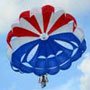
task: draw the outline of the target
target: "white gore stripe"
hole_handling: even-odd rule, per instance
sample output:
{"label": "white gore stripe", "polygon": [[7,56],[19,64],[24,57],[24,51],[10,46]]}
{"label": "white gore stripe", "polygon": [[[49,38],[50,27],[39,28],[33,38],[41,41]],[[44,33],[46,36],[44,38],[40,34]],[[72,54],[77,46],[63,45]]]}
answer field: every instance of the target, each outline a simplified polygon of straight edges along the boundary
{"label": "white gore stripe", "polygon": [[58,40],[54,40],[55,42],[64,47],[68,49],[73,50],[73,46],[70,44],[64,41]]}
{"label": "white gore stripe", "polygon": [[67,24],[59,28],[55,31],[50,34],[50,35],[54,35],[57,34],[70,32],[71,34],[73,31],[73,21],[72,21]]}
{"label": "white gore stripe", "polygon": [[49,23],[48,27],[47,28],[46,33],[48,33],[52,26],[53,26],[60,16],[64,14],[64,12],[65,11],[61,10],[59,11],[58,11],[54,13],[52,13]]}
{"label": "white gore stripe", "polygon": [[40,56],[37,58],[42,59],[46,59],[46,57],[44,56]]}
{"label": "white gore stripe", "polygon": [[26,62],[22,63],[22,64],[28,67],[32,68],[32,67],[29,63]]}
{"label": "white gore stripe", "polygon": [[15,23],[11,25],[12,30],[14,27],[18,27],[22,28],[19,23]]}
{"label": "white gore stripe", "polygon": [[23,18],[22,19],[21,17],[20,22],[21,27],[22,27],[35,33],[39,35],[41,34],[34,28],[35,27],[31,25],[28,21]]}
{"label": "white gore stripe", "polygon": [[56,66],[48,68],[49,69],[54,69],[58,67],[59,66]]}
{"label": "white gore stripe", "polygon": [[58,55],[62,53],[63,51],[61,51],[61,50],[57,52],[56,55]]}
{"label": "white gore stripe", "polygon": [[15,70],[19,70],[19,69],[13,66],[12,65],[12,69]]}
{"label": "white gore stripe", "polygon": [[28,62],[33,58],[37,51],[39,46],[39,44],[35,46],[29,53],[29,54],[27,58],[27,62]]}
{"label": "white gore stripe", "polygon": [[21,62],[23,62],[24,56],[25,58],[26,53],[25,52],[21,58]]}
{"label": "white gore stripe", "polygon": [[[60,7],[55,7],[54,10],[55,8],[55,12],[62,10],[64,10]],[[65,13],[65,10],[64,11]]]}
{"label": "white gore stripe", "polygon": [[62,66],[69,62],[69,60],[66,61],[59,66]]}
{"label": "white gore stripe", "polygon": [[76,49],[74,49],[71,57],[73,57],[76,53],[78,49],[77,47]]}
{"label": "white gore stripe", "polygon": [[37,67],[34,69],[43,70],[43,68],[39,68]]}
{"label": "white gore stripe", "polygon": [[37,7],[38,8],[34,8],[30,10],[30,17],[31,17],[36,14],[41,13],[42,13],[42,9]]}
{"label": "white gore stripe", "polygon": [[82,43],[82,41],[84,38],[84,34],[83,30],[77,27],[75,31],[74,30],[74,34]]}
{"label": "white gore stripe", "polygon": [[73,43],[77,48],[78,46],[79,45],[75,42],[71,41],[71,43]]}
{"label": "white gore stripe", "polygon": [[50,55],[46,58],[52,58],[56,56],[53,54]]}
{"label": "white gore stripe", "polygon": [[8,44],[7,49],[7,55],[9,60],[11,60],[12,50]]}
{"label": "white gore stripe", "polygon": [[11,26],[12,28],[17,27],[23,28],[37,34],[40,35],[40,33],[27,21],[23,18],[21,18],[20,21],[20,23],[16,23]]}
{"label": "white gore stripe", "polygon": [[26,43],[31,42],[38,39],[37,37],[18,37],[16,38],[11,40],[11,43],[10,41],[13,51],[14,51],[22,45]]}
{"label": "white gore stripe", "polygon": [[[49,69],[54,69],[58,67],[59,66],[56,66],[48,68]],[[42,68],[36,68],[34,69],[43,70],[43,68]]]}
{"label": "white gore stripe", "polygon": [[42,33],[44,33],[43,24],[43,17],[41,13],[36,13],[38,14],[35,14],[36,19],[38,23]]}

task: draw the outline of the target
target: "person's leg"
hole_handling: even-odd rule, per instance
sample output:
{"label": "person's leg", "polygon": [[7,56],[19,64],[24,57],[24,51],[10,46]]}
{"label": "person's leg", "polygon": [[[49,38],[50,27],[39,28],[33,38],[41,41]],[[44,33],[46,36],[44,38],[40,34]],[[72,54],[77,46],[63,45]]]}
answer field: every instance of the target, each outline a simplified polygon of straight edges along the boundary
{"label": "person's leg", "polygon": [[44,82],[43,83],[42,81],[41,86],[43,89],[46,85],[46,83]]}

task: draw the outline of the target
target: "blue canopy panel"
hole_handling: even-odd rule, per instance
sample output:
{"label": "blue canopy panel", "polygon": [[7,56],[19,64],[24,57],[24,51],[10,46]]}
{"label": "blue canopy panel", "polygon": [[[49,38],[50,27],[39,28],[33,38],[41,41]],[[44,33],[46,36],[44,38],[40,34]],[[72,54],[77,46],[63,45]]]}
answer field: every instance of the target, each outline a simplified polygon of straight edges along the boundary
{"label": "blue canopy panel", "polygon": [[73,62],[79,59],[82,55],[86,49],[86,43],[84,39],[82,42],[72,33],[62,33],[60,34],[50,36],[47,40],[43,40],[39,39],[25,44],[19,47],[18,49],[13,52],[11,60],[11,65],[13,69],[14,70],[18,72],[29,73],[34,73],[39,76],[43,75],[47,73],[51,75],[53,75],[59,72],[59,70],[65,70],[69,68],[71,66],[72,62]]}

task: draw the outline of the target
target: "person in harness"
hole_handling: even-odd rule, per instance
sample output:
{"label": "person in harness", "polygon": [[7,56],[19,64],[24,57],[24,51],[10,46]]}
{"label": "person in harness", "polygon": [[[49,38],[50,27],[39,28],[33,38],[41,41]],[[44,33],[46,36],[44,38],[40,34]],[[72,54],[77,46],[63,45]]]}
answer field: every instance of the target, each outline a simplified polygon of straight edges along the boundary
{"label": "person in harness", "polygon": [[41,87],[43,88],[46,87],[46,84],[48,81],[47,75],[44,75],[39,78],[39,83],[41,83]]}

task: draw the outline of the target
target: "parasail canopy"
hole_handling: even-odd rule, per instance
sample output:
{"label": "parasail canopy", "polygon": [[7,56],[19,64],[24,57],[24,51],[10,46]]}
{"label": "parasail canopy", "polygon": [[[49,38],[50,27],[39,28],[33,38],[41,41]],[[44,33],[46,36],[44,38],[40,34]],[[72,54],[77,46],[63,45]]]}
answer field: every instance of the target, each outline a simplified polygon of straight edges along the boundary
{"label": "parasail canopy", "polygon": [[53,75],[58,73],[61,70],[65,70],[69,68],[73,62],[79,59],[85,51],[86,49],[86,43],[84,38],[84,34],[82,30],[83,29],[78,28],[77,23],[75,19],[72,15],[69,14],[64,12],[64,10],[58,10],[54,7],[49,5],[46,5],[39,9],[34,9],[29,11],[25,11],[20,14],[19,21],[18,23],[13,24],[11,30],[8,34],[7,38],[8,48],[11,59],[11,66],[14,71],[18,72],[29,73],[33,73],[39,76],[41,76],[47,74]]}

